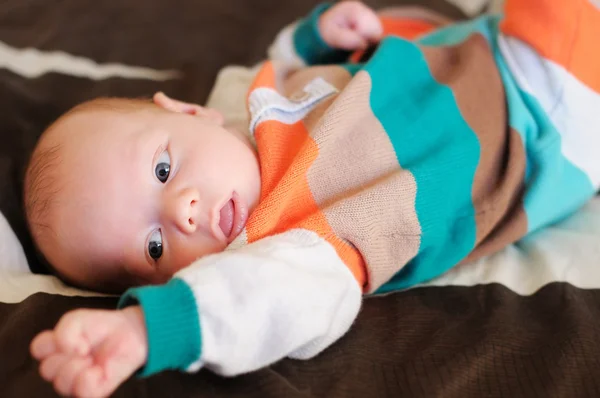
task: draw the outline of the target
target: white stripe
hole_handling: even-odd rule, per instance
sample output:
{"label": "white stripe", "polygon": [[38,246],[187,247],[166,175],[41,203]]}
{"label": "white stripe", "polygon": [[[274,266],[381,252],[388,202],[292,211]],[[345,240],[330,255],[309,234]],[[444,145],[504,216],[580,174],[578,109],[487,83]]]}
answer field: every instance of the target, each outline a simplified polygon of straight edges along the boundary
{"label": "white stripe", "polygon": [[561,66],[540,56],[529,46],[517,39],[501,35],[498,40],[500,49],[505,58],[510,69],[521,88],[536,98],[561,135],[563,155],[571,162],[587,174],[595,189],[600,188],[600,156],[598,156],[600,145],[600,130],[597,125],[600,118],[600,95],[581,82]]}
{"label": "white stripe", "polygon": [[181,76],[180,72],[173,70],[157,70],[144,67],[132,66],[116,63],[100,64],[88,58],[73,55],[59,51],[46,52],[31,48],[19,49],[0,42],[0,66],[24,77],[35,78],[53,72],[96,80],[100,80],[115,77],[161,81],[175,79]]}
{"label": "white stripe", "polygon": [[230,250],[236,250],[248,244],[248,242],[247,231],[245,227],[240,234],[226,247],[225,251]]}
{"label": "white stripe", "polygon": [[344,264],[333,247],[314,232],[300,229],[295,229],[259,240],[246,246],[201,258],[175,275],[187,283],[192,290],[196,299],[202,333],[202,357],[189,366],[189,371],[194,371],[203,365],[219,374],[228,376],[246,373],[270,364],[286,356],[298,359],[307,359],[314,356],[331,344],[347,331],[355,319],[361,304],[361,290],[349,269]]}
{"label": "white stripe", "polygon": [[280,61],[290,68],[299,68],[305,66],[305,63],[296,52],[293,41],[293,37],[298,24],[298,22],[294,22],[283,29],[277,36],[275,40],[268,49],[268,53],[269,59]]}
{"label": "white stripe", "polygon": [[254,135],[256,126],[264,121],[271,120],[276,120],[288,124],[293,124],[304,118],[317,104],[329,96],[338,92],[336,88],[321,78],[317,77],[311,81],[303,88],[301,92],[293,94],[298,98],[287,98],[272,88],[264,87],[260,87],[253,90],[250,95],[248,100],[250,115],[250,132]]}
{"label": "white stripe", "polygon": [[582,289],[600,289],[600,226],[600,198],[596,197],[587,205],[572,217],[554,226],[548,228],[517,245],[511,245],[498,253],[473,263],[461,265],[425,285],[432,286],[471,286],[495,283],[501,284],[521,295],[531,295],[548,283],[557,282],[565,282]]}

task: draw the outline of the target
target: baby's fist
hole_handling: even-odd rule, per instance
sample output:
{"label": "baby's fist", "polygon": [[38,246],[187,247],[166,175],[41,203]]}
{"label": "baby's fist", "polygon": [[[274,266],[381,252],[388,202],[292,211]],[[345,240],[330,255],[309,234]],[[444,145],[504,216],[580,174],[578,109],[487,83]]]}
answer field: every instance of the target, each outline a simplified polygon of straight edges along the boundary
{"label": "baby's fist", "polygon": [[358,1],[343,1],[332,7],[321,15],[318,23],[319,31],[324,41],[332,48],[341,49],[350,51],[363,50],[371,43],[378,42],[383,32],[383,28],[380,19],[374,11],[364,4]]}
{"label": "baby's fist", "polygon": [[40,361],[40,373],[43,378],[52,383],[59,394],[80,397],[104,397],[109,395],[134,372],[145,363],[147,355],[147,339],[142,310],[138,306],[119,311],[83,310],[72,311],[63,316],[54,330],[41,332],[32,342],[30,349],[33,356]]}

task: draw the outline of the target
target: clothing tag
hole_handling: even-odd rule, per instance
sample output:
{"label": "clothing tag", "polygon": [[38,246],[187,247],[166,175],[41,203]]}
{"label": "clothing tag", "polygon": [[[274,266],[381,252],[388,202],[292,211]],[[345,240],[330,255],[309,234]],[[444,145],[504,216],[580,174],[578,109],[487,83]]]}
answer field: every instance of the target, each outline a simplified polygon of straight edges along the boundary
{"label": "clothing tag", "polygon": [[250,126],[250,130],[252,134],[259,123],[268,120],[278,120],[287,124],[292,124],[302,119],[320,102],[331,95],[338,92],[336,88],[323,79],[319,77],[309,82],[301,91],[288,98],[271,88],[260,87],[254,90],[249,97],[249,108],[251,117]]}

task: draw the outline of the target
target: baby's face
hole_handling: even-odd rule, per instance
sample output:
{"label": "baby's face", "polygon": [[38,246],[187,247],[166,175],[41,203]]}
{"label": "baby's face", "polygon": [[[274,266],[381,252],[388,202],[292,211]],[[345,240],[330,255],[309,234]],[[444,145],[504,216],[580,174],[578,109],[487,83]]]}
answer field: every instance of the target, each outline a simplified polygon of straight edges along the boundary
{"label": "baby's face", "polygon": [[68,117],[46,140],[60,144],[60,162],[56,184],[57,201],[50,217],[50,226],[56,237],[45,243],[40,241],[40,248],[48,259],[67,279],[85,284],[99,276],[129,274],[138,283],[163,283],[178,270],[189,265],[196,259],[204,255],[221,251],[241,232],[249,215],[258,203],[260,188],[259,166],[255,152],[244,134],[223,126],[221,115],[201,109],[193,115],[180,112],[181,103],[172,102],[164,106],[171,109],[144,109],[133,112],[116,112],[109,109],[86,110]]}

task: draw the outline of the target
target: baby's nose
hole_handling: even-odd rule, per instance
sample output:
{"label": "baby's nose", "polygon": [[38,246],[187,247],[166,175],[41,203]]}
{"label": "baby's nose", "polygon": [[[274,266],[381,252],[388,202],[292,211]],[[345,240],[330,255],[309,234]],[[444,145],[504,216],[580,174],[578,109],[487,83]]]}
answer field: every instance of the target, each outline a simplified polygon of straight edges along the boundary
{"label": "baby's nose", "polygon": [[197,227],[199,207],[199,194],[197,190],[191,188],[187,188],[177,193],[171,205],[171,218],[180,230],[185,233],[192,233],[196,231]]}

